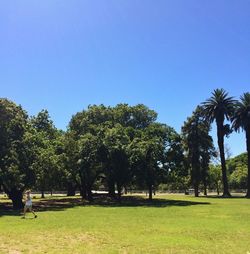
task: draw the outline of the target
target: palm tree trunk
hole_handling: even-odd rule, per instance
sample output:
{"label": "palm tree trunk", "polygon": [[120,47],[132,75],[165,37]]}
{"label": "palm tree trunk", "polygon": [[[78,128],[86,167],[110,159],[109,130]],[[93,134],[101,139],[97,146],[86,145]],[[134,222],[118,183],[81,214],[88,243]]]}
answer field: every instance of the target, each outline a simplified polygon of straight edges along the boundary
{"label": "palm tree trunk", "polygon": [[250,198],[250,129],[249,127],[247,131],[246,129],[246,141],[247,145],[248,161],[248,170],[247,185],[247,192],[246,197],[249,198]]}
{"label": "palm tree trunk", "polygon": [[217,123],[217,132],[218,144],[220,153],[221,165],[222,173],[223,191],[223,197],[231,197],[231,195],[229,191],[228,184],[227,174],[226,165],[224,149],[224,138],[223,127],[223,123]]}

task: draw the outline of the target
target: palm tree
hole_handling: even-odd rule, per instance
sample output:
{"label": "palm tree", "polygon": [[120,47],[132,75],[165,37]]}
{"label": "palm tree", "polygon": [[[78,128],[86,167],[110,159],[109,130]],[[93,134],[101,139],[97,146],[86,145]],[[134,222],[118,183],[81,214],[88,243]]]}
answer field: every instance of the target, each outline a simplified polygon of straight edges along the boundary
{"label": "palm tree", "polygon": [[247,192],[246,197],[250,199],[250,93],[245,93],[240,97],[240,101],[236,104],[236,108],[234,116],[232,118],[233,127],[235,131],[239,131],[241,129],[245,131],[246,135],[246,141],[248,157],[248,171],[247,188]]}
{"label": "palm tree", "polygon": [[217,89],[213,91],[212,96],[203,103],[202,102],[204,113],[207,119],[211,123],[215,120],[217,127],[217,133],[218,145],[220,153],[221,165],[222,174],[223,190],[223,197],[229,197],[231,196],[229,192],[228,185],[226,165],[224,147],[224,136],[229,133],[229,129],[228,125],[224,125],[224,119],[230,120],[233,115],[236,102],[233,97],[229,97],[227,92],[223,89]]}

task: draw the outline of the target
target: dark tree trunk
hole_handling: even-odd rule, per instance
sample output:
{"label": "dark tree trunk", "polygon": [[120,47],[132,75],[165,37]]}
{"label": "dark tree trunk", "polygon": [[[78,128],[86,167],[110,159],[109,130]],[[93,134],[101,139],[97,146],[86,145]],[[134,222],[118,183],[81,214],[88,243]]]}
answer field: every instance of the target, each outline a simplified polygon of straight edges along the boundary
{"label": "dark tree trunk", "polygon": [[228,184],[227,173],[225,157],[224,148],[224,138],[223,121],[222,123],[218,123],[217,121],[217,132],[218,144],[220,153],[221,165],[222,173],[223,191],[223,197],[231,197],[231,195],[229,191]]}
{"label": "dark tree trunk", "polygon": [[80,196],[81,194],[82,199],[87,199],[87,193],[85,184],[83,184],[79,186],[80,192]]}
{"label": "dark tree trunk", "polygon": [[246,140],[247,146],[248,162],[248,170],[247,185],[247,192],[246,197],[249,198],[250,198],[250,127],[248,127],[248,129],[246,131]]}
{"label": "dark tree trunk", "polygon": [[124,186],[124,194],[127,195],[128,191],[126,186]]}
{"label": "dark tree trunk", "polygon": [[87,193],[86,178],[83,174],[81,170],[80,171],[80,182],[79,184],[80,194],[82,198],[83,199],[87,199],[88,197]]}
{"label": "dark tree trunk", "polygon": [[82,198],[83,199],[87,199],[87,193],[85,188],[84,187],[80,187],[80,194]]}
{"label": "dark tree trunk", "polygon": [[120,184],[118,183],[117,182],[117,187],[118,197],[118,201],[121,202],[122,188]]}
{"label": "dark tree trunk", "polygon": [[194,191],[195,197],[198,197],[199,195],[199,184],[200,183],[196,182],[194,184]]}
{"label": "dark tree trunk", "polygon": [[87,200],[91,202],[93,201],[93,197],[91,187],[88,187],[87,190]]}
{"label": "dark tree trunk", "polygon": [[109,192],[109,196],[114,198],[115,196],[115,185],[113,181],[111,179],[108,183]]}
{"label": "dark tree trunk", "polygon": [[23,194],[21,190],[13,189],[8,193],[7,193],[9,197],[12,201],[14,211],[15,210],[19,210],[23,208],[24,206],[22,199],[23,198]]}
{"label": "dark tree trunk", "polygon": [[67,196],[75,196],[76,189],[73,183],[69,182],[68,181],[67,188]]}
{"label": "dark tree trunk", "polygon": [[41,190],[41,198],[45,198],[44,191],[45,190]]}
{"label": "dark tree trunk", "polygon": [[152,198],[153,191],[152,188],[152,184],[149,184],[148,188],[149,194],[149,199],[151,202]]}

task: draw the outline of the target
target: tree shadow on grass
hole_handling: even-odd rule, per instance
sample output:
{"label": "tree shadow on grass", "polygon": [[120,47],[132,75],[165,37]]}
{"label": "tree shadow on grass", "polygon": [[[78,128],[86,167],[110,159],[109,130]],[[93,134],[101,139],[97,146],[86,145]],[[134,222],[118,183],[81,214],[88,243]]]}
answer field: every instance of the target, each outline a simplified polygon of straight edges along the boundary
{"label": "tree shadow on grass", "polygon": [[[84,205],[84,201],[80,198],[59,198],[61,199],[55,198],[51,198],[47,199],[33,200],[33,209],[35,212],[54,211],[61,211],[66,209]],[[12,208],[12,204],[9,202],[1,202],[0,205],[0,217],[8,215],[9,216],[21,216],[23,211],[24,210],[13,210]]]}
{"label": "tree shadow on grass", "polygon": [[93,202],[88,204],[89,206],[93,206],[114,207],[154,207],[158,208],[174,206],[180,206],[185,207],[183,206],[202,205],[208,205],[211,203],[207,202],[203,202],[191,201],[182,200],[166,199],[156,198],[152,200],[151,201],[143,197],[137,196],[123,196],[120,203],[116,200],[106,196],[100,195],[98,199],[97,199]]}
{"label": "tree shadow on grass", "polygon": [[215,195],[201,196],[198,198],[203,198],[218,199],[246,199],[245,195],[238,195],[236,194],[235,196],[233,193],[231,197],[225,196],[227,197],[220,195]]}
{"label": "tree shadow on grass", "polygon": [[[120,202],[116,199],[110,197],[106,195],[94,195],[94,199],[92,203],[81,199],[80,197],[68,198],[68,197],[57,199],[58,198],[43,199],[33,202],[33,208],[35,212],[54,211],[61,211],[70,208],[82,206],[89,207],[93,206],[104,207],[148,207],[161,208],[174,206],[178,206],[183,207],[197,205],[209,205],[209,202],[203,202],[180,200],[168,199],[164,199],[156,198],[151,201],[145,198],[137,196],[123,196]],[[0,217],[8,215],[9,216],[20,216],[22,211],[13,211],[10,203],[6,202],[6,203],[2,202],[0,205]]]}

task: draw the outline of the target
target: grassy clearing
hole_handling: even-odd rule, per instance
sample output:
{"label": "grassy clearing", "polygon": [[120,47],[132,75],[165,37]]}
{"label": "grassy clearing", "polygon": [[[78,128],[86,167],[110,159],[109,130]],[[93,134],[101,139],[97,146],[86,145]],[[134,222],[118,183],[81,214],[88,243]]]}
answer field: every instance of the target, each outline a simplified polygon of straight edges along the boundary
{"label": "grassy clearing", "polygon": [[13,212],[0,209],[0,253],[10,253],[14,254],[23,253],[107,253],[186,253],[250,253],[250,200],[242,198],[225,199],[215,198],[196,198],[177,195],[160,196],[151,204],[141,198],[137,199],[125,198],[120,206],[104,200],[92,205],[82,205],[77,198],[70,199],[60,198],[36,201],[39,210],[37,219],[22,219]]}

